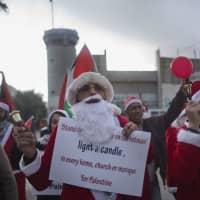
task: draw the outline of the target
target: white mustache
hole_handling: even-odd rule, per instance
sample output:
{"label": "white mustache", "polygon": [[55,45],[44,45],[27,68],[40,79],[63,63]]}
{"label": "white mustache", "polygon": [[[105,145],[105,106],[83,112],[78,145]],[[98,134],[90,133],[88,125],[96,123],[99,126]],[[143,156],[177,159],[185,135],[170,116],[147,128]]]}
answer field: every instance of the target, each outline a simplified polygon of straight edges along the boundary
{"label": "white mustache", "polygon": [[92,96],[90,96],[84,99],[83,102],[86,103],[94,103],[98,102],[102,100],[102,96],[98,94]]}

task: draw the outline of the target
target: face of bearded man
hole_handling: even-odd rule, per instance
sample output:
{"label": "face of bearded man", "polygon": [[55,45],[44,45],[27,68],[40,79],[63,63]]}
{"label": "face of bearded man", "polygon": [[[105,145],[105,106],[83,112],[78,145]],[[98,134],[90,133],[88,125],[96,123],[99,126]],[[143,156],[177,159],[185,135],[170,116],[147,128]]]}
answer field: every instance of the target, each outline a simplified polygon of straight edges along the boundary
{"label": "face of bearded man", "polygon": [[83,131],[81,133],[81,137],[87,141],[88,142],[97,143],[95,144],[108,142],[114,134],[117,126],[114,117],[112,104],[102,99],[100,95],[95,95],[90,97],[89,97],[78,103],[74,105],[73,105],[72,109],[75,114],[75,118],[79,121],[81,126],[80,126]]}

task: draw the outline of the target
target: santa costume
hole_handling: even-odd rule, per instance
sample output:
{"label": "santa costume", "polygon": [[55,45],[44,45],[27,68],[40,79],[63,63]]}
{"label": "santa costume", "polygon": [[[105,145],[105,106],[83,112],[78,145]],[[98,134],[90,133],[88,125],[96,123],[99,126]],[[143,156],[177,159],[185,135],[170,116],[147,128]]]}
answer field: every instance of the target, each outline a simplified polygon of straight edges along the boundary
{"label": "santa costume", "polygon": [[[29,159],[23,158],[20,163],[20,167],[28,178],[31,183],[36,189],[41,190],[45,188],[50,184],[49,175],[52,155],[54,148],[55,139],[57,132],[57,127],[51,135],[43,156],[42,156],[37,152],[34,159],[30,161]],[[92,72],[82,73],[78,78],[73,81],[69,88],[67,97],[69,102],[72,106],[72,110],[76,106],[75,110],[80,108],[76,105],[76,99],[78,90],[83,86],[89,84],[97,84],[102,87],[105,91],[105,99],[104,104],[108,105],[108,109],[113,108],[112,118],[115,124],[115,126],[119,126],[123,127],[128,121],[126,118],[122,117],[116,108],[112,106],[111,102],[113,97],[113,90],[112,86],[108,80],[103,76],[97,73]],[[131,200],[150,200],[149,185],[148,174],[146,169],[144,180],[144,183],[142,197],[129,196],[125,195],[116,194],[87,189],[67,184],[63,184],[63,190],[61,196],[61,200],[68,200],[66,199],[73,200],[105,200],[109,199],[116,200],[124,200],[122,199]],[[73,113],[79,120],[82,116],[78,113]],[[91,132],[91,137],[94,139],[98,139],[94,137]],[[100,124],[103,126],[103,123]]]}
{"label": "santa costume", "polygon": [[[13,133],[13,124],[12,124],[6,120],[0,122],[0,142],[4,149],[7,154],[9,160],[12,167],[13,172],[15,176],[17,185],[18,191],[19,200],[24,200],[26,199],[25,182],[25,178],[24,174],[20,171],[18,163],[22,154],[21,153],[17,148],[16,144],[14,141],[12,133]],[[4,102],[0,102],[0,109],[4,110],[7,114],[8,114],[10,110],[9,105]]]}
{"label": "santa costume", "polygon": [[[167,148],[168,146],[167,154],[168,158],[167,173],[167,182],[169,187],[174,187],[176,193],[175,194],[177,200],[186,200],[190,199],[195,200],[200,200],[200,134],[199,130],[195,130],[188,128],[187,123],[180,127],[170,127],[167,132]],[[200,81],[196,81],[192,83],[192,100],[200,103]]]}

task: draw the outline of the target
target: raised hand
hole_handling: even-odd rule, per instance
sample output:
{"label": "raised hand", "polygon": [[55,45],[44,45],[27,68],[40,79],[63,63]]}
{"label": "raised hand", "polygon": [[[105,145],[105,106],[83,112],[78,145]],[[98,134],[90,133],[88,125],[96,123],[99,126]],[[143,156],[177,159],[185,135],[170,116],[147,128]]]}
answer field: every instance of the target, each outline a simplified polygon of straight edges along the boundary
{"label": "raised hand", "polygon": [[189,79],[189,78],[185,79],[182,79],[182,83],[181,88],[182,91],[185,95],[186,96],[190,99],[191,97],[191,89],[192,83]]}
{"label": "raised hand", "polygon": [[189,123],[189,127],[195,129],[199,129],[200,121],[200,103],[198,102],[190,101],[187,106],[186,111],[187,116],[188,116]]}
{"label": "raised hand", "polygon": [[21,150],[25,157],[29,158],[33,158],[36,152],[36,146],[35,148],[36,142],[36,138],[34,134],[31,131],[24,127],[14,127],[13,134],[13,136],[18,148]]}
{"label": "raised hand", "polygon": [[137,124],[136,124],[133,122],[128,122],[124,127],[122,131],[122,134],[127,138],[130,136],[132,132],[139,129]]}

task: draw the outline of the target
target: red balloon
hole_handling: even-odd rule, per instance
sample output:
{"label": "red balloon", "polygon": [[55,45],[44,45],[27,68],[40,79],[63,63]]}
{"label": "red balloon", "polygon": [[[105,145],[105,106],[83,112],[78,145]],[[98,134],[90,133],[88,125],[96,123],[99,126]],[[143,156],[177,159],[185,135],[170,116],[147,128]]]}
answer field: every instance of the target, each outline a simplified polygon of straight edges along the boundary
{"label": "red balloon", "polygon": [[186,57],[182,56],[178,56],[180,57],[176,57],[171,63],[170,67],[172,74],[176,76],[177,78],[181,78],[185,79],[189,77],[192,73],[193,69],[193,65],[191,61],[191,60]]}

